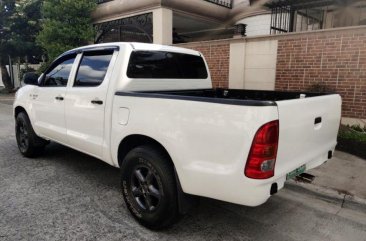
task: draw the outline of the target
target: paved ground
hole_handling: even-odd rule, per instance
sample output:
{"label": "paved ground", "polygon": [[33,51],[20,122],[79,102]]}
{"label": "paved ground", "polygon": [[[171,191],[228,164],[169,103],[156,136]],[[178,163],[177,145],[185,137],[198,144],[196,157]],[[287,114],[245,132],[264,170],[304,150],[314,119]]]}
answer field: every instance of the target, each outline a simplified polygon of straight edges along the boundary
{"label": "paved ground", "polygon": [[208,199],[203,199],[200,206],[194,210],[171,229],[161,232],[152,232],[136,224],[125,208],[119,188],[119,171],[95,159],[57,144],[51,144],[42,157],[35,159],[22,158],[17,149],[14,137],[11,107],[8,102],[0,100],[0,240],[136,240],[299,240],[366,240],[366,213],[365,206],[345,206],[344,200],[315,194],[310,191],[300,189],[295,185],[290,185],[272,198],[265,204],[259,207],[251,208],[230,204]]}
{"label": "paved ground", "polygon": [[309,172],[316,177],[312,184],[316,186],[329,188],[345,194],[349,195],[366,200],[366,190],[365,186],[366,182],[366,160],[357,157],[346,153],[340,152],[336,152],[336,153],[333,159],[318,168],[314,169]]}

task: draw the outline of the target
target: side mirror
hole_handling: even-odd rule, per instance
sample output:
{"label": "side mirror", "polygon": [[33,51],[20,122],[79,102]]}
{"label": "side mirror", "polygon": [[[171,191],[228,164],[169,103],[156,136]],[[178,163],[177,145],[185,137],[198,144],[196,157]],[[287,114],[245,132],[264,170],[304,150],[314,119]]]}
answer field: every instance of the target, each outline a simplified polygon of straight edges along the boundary
{"label": "side mirror", "polygon": [[25,73],[23,77],[23,83],[27,85],[38,85],[38,81],[39,75],[33,72],[28,72],[30,73]]}

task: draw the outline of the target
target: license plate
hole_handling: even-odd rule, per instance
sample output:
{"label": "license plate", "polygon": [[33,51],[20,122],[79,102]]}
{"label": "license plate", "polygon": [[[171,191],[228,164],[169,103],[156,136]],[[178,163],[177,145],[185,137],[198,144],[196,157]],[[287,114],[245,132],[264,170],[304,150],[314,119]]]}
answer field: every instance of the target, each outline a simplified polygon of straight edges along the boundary
{"label": "license plate", "polygon": [[299,175],[305,171],[306,170],[306,166],[304,165],[301,166],[290,172],[286,175],[286,180],[292,179],[293,178]]}

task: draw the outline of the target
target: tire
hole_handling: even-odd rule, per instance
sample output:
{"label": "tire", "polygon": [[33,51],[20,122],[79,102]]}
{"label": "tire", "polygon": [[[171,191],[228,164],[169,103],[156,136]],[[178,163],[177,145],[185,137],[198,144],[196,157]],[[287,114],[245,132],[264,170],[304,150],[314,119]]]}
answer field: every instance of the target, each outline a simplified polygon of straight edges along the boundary
{"label": "tire", "polygon": [[177,221],[179,217],[178,206],[176,181],[175,179],[174,168],[169,158],[162,152],[152,146],[140,146],[130,151],[126,156],[123,162],[121,169],[122,178],[121,183],[124,200],[132,216],[142,225],[153,230],[158,230],[169,227]]}
{"label": "tire", "polygon": [[20,112],[16,117],[16,124],[15,128],[16,132],[16,138],[19,150],[23,156],[31,158],[31,157],[35,157],[42,153],[43,150],[47,143],[47,141],[37,136],[35,132],[34,131],[28,116],[25,112]]}

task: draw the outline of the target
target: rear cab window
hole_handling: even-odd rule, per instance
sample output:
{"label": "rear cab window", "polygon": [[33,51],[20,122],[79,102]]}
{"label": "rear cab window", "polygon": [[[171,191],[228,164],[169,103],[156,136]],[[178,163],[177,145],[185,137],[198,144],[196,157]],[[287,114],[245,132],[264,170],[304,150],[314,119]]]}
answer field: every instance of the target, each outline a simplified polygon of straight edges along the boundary
{"label": "rear cab window", "polygon": [[131,54],[126,75],[130,78],[155,79],[207,79],[208,75],[205,63],[201,56],[163,51],[133,51]]}

